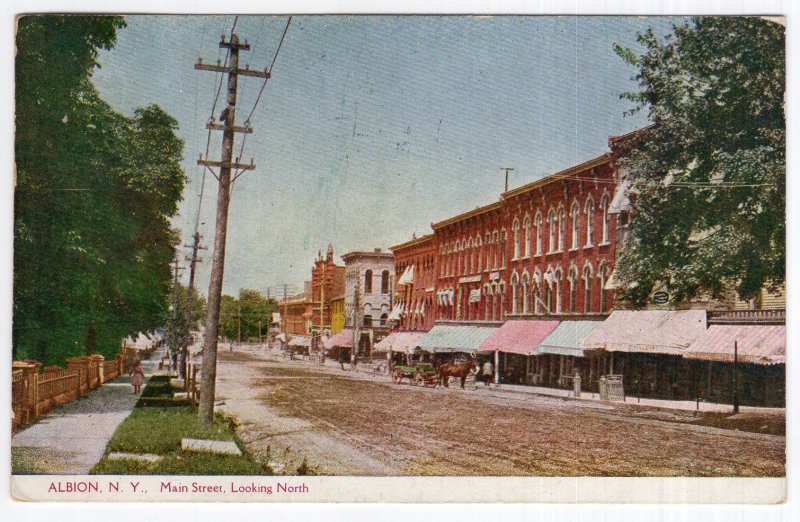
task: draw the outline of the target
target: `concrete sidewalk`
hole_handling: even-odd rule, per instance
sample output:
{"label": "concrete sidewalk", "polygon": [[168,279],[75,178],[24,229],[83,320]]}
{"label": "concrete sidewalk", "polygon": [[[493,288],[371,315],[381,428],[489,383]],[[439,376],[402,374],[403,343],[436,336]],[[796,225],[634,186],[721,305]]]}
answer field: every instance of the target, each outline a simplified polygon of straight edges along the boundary
{"label": "concrete sidewalk", "polygon": [[[119,424],[131,413],[139,397],[133,393],[129,375],[122,375],[79,398],[55,409],[12,437],[12,473],[41,474],[88,474],[91,469],[103,456],[106,446]],[[151,374],[157,372],[157,364],[156,371],[146,369],[145,385]]]}

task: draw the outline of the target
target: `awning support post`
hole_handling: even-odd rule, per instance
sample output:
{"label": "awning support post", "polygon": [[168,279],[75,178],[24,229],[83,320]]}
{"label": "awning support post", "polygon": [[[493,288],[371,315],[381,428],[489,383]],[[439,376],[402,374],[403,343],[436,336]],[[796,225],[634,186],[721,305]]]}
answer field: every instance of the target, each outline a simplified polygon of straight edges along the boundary
{"label": "awning support post", "polygon": [[499,350],[495,350],[495,354],[494,360],[495,358],[494,371],[495,369],[494,376],[494,380],[495,384],[499,384]]}

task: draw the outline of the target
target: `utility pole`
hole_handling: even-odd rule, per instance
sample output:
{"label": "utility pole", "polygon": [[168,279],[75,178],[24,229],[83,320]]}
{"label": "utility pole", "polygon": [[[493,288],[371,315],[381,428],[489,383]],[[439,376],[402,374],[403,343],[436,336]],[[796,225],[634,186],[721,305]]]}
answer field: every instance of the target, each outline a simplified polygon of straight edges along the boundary
{"label": "utility pole", "polygon": [[197,164],[206,166],[219,168],[215,234],[208,299],[208,309],[203,354],[199,409],[199,420],[204,423],[212,423],[214,414],[215,388],[220,306],[223,282],[228,213],[230,200],[231,178],[232,169],[239,171],[252,170],[256,168],[251,159],[250,164],[243,164],[233,158],[234,138],[236,132],[251,133],[253,129],[248,125],[241,127],[235,126],[235,120],[238,80],[239,75],[268,79],[271,75],[267,70],[261,71],[239,68],[239,50],[250,50],[248,42],[240,43],[238,36],[232,31],[229,42],[225,41],[224,34],[218,46],[229,50],[230,60],[228,65],[214,65],[204,64],[199,60],[194,69],[224,73],[228,74],[226,106],[221,115],[222,125],[210,121],[207,125],[208,129],[223,131],[221,161],[215,161],[199,159]]}
{"label": "utility pole", "polygon": [[737,372],[738,374],[738,345],[737,340],[734,340],[734,354],[732,374],[733,390],[733,413],[738,414],[740,409],[738,391]]}
{"label": "utility pole", "polygon": [[170,324],[170,338],[169,347],[171,351],[171,356],[172,364],[176,365],[178,360],[177,353],[180,340],[177,317],[179,292],[178,285],[178,278],[179,270],[181,270],[185,267],[178,267],[179,259],[177,253],[173,262],[173,300]]}
{"label": "utility pole", "polygon": [[[196,264],[202,261],[202,258],[198,257],[198,250],[207,250],[207,248],[200,245],[201,238],[200,234],[196,230],[193,240],[191,258],[186,258],[190,263],[190,275],[189,284],[187,292],[187,306],[185,332],[185,338],[180,352],[179,369],[179,377],[185,380],[185,370],[187,351],[190,338],[191,327],[193,320],[193,304],[194,282],[196,270]],[[187,247],[190,245],[183,245]]]}
{"label": "utility pole", "polygon": [[500,169],[505,171],[505,192],[508,192],[509,187],[508,183],[509,177],[509,172],[513,171],[515,169],[513,168],[506,167]]}

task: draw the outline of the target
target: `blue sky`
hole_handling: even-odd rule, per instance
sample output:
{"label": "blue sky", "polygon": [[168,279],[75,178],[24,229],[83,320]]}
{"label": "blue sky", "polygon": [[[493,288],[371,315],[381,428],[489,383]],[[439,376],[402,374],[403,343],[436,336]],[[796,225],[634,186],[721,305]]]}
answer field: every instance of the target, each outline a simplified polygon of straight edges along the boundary
{"label": "blue sky", "polygon": [[[680,17],[526,17],[300,16],[293,19],[267,87],[251,122],[256,132],[248,137],[243,158],[254,158],[257,168],[236,181],[230,209],[224,293],[237,294],[240,288],[265,289],[287,283],[301,288],[316,254],[331,242],[338,254],[357,249],[384,248],[430,231],[429,224],[496,200],[503,187],[503,167],[514,167],[509,183],[512,188],[607,152],[607,137],[628,132],[646,124],[646,115],[622,116],[632,105],[618,96],[637,87],[629,78],[636,72],[613,53],[614,42],[639,50],[635,34],[649,27],[664,35]],[[206,145],[206,125],[219,75],[193,70],[199,56],[209,63],[223,57],[217,44],[222,33],[231,31],[233,16],[129,16],[113,50],[103,53],[94,80],[102,96],[122,113],[131,114],[135,108],[156,103],[179,120],[178,134],[186,143],[184,165],[189,179],[175,224],[189,240],[197,213],[202,174],[195,161]],[[287,17],[242,16],[237,21],[236,32],[251,43],[252,52],[242,52],[241,63],[262,69],[269,66]],[[206,244],[212,245],[217,180],[207,175],[200,220]],[[256,78],[239,78],[239,120],[249,113],[262,82]],[[198,288],[206,294],[210,267],[210,250],[198,271]],[[218,159],[222,133],[213,133],[209,157]]]}

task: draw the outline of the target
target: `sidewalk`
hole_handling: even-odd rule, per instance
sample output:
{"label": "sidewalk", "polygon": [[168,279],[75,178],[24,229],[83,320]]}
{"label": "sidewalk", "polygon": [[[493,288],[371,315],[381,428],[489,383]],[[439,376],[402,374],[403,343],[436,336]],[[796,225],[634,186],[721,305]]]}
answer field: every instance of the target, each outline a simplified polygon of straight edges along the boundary
{"label": "sidewalk", "polygon": [[[505,384],[492,385],[487,388],[481,383],[475,383],[473,390],[479,393],[497,397],[512,397],[523,400],[529,400],[535,397],[553,397],[571,401],[577,401],[587,406],[606,407],[640,407],[659,410],[690,412],[707,412],[732,413],[732,404],[700,402],[699,406],[695,401],[679,401],[632,397],[626,397],[626,401],[601,401],[598,393],[584,392],[577,398],[573,396],[572,390],[537,386]],[[371,371],[371,365],[363,364],[356,369],[351,369],[349,364],[345,363],[346,373],[355,378],[391,380],[388,374],[376,374]],[[776,415],[785,415],[785,408],[776,408],[741,406],[740,413]],[[324,366],[312,364],[306,359],[297,358],[294,363],[308,365],[318,369],[341,371],[339,362],[327,358]],[[279,351],[243,350],[262,358],[279,362],[289,362],[288,359],[282,358]],[[469,391],[470,379],[467,383]]]}
{"label": "sidewalk", "polygon": [[[12,473],[39,474],[88,474],[90,470],[103,456],[107,443],[118,426],[132,411],[139,396],[134,394],[129,375],[122,375],[79,398],[55,409],[12,437]],[[151,365],[144,365],[146,377],[145,384],[157,369],[157,360],[154,372]]]}

